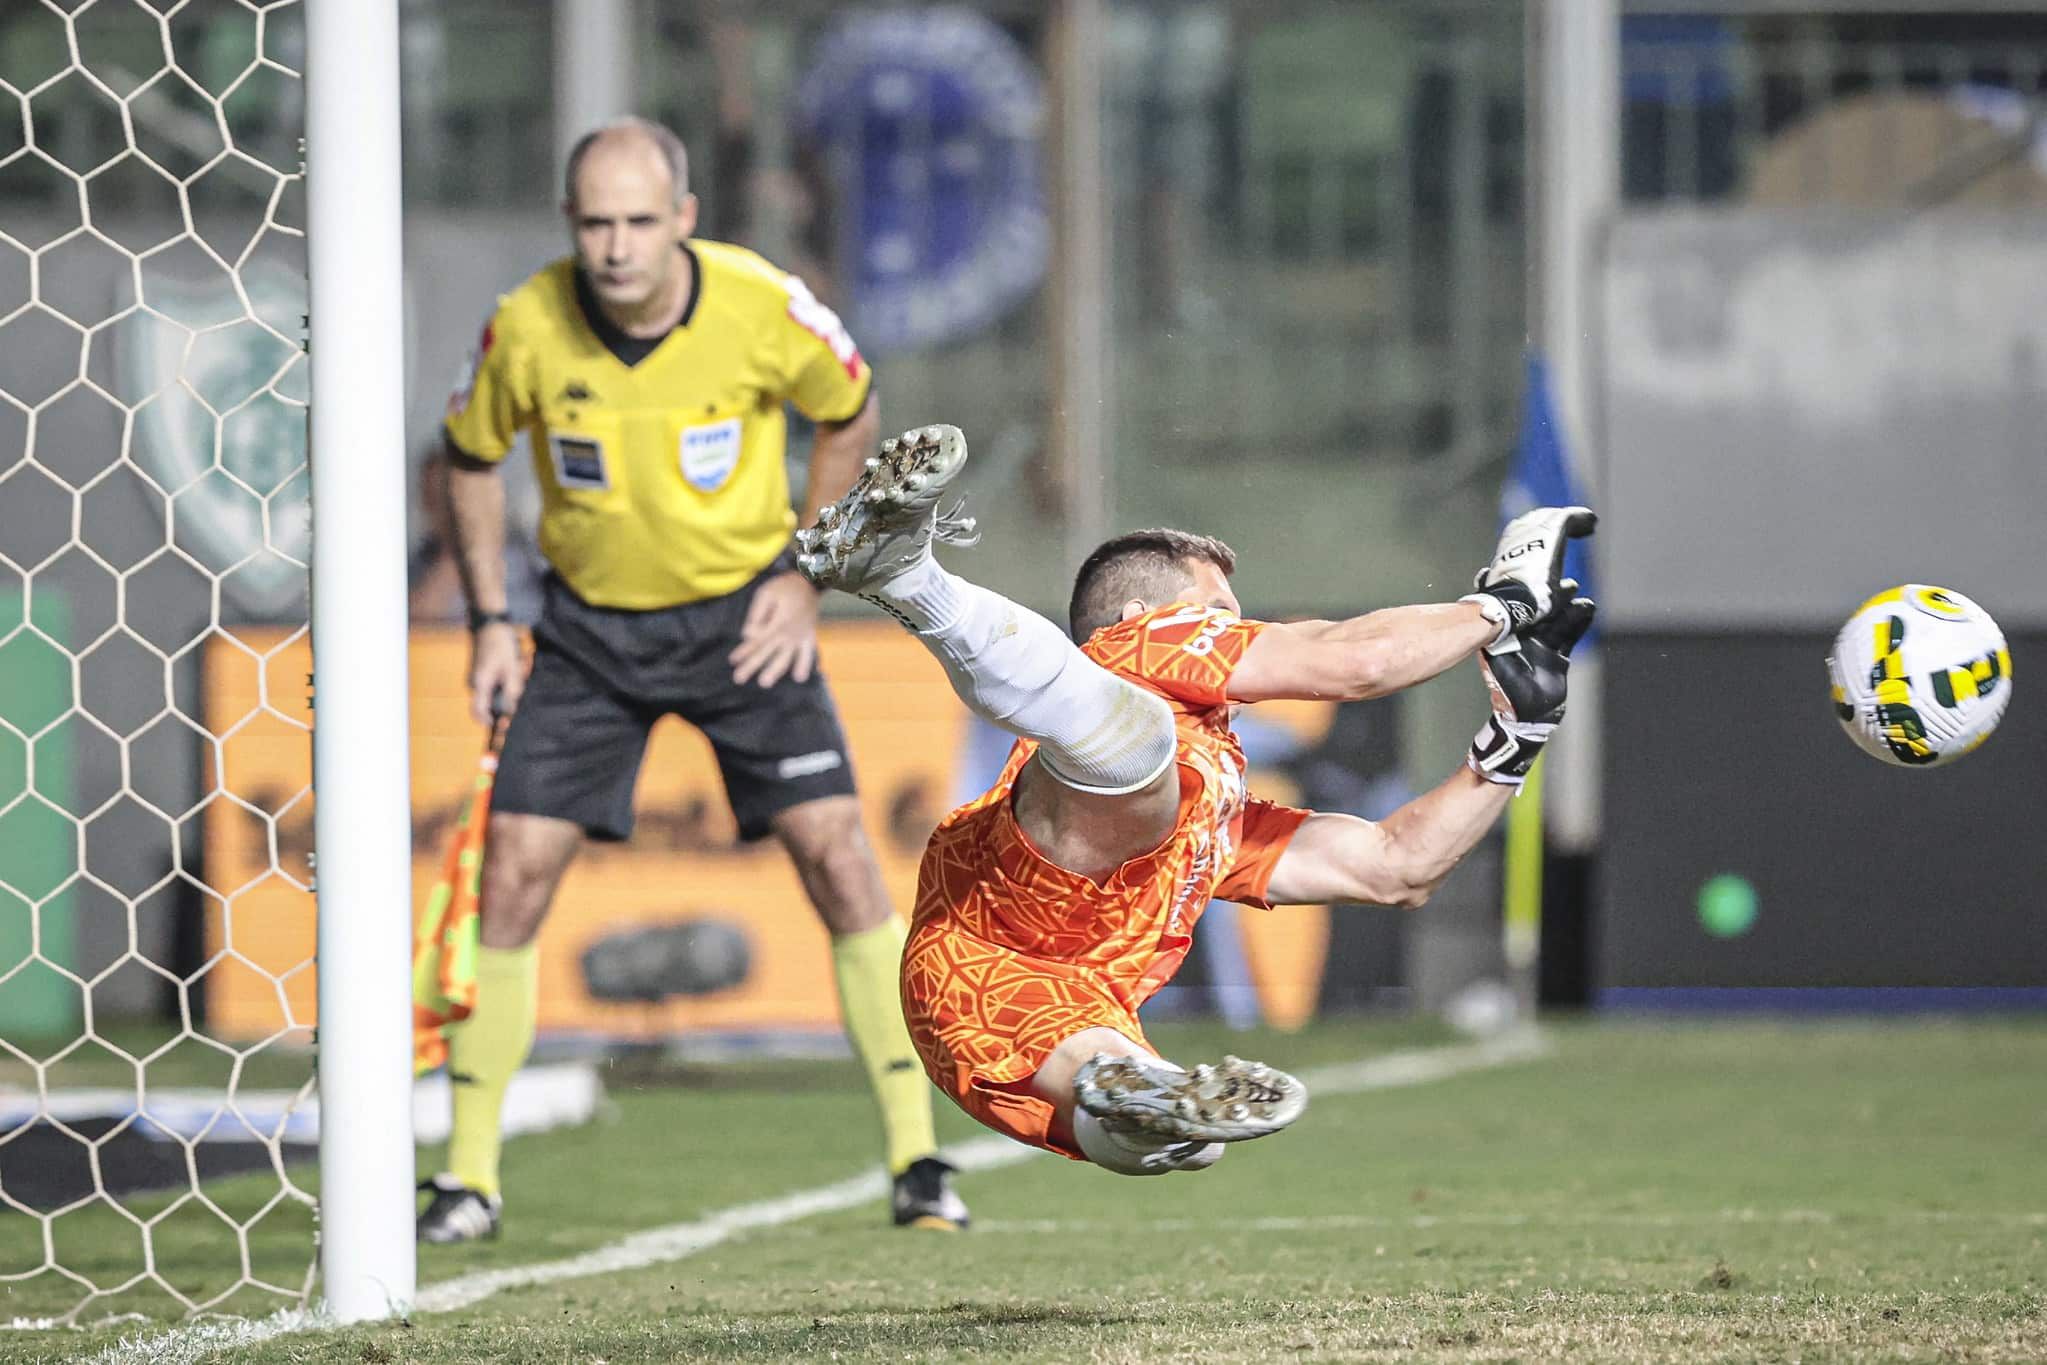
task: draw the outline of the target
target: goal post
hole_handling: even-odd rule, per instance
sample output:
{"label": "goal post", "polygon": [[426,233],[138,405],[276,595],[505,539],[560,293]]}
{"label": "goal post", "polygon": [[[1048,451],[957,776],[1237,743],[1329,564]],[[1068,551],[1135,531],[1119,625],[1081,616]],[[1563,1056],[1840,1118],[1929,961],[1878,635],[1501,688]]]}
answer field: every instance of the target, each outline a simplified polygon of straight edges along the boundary
{"label": "goal post", "polygon": [[403,1313],[414,1299],[406,517],[397,0],[226,0],[208,5],[127,0],[19,0],[0,6],[0,1287],[9,1302],[0,1329],[103,1324],[117,1315],[236,1314],[317,1301],[343,1322]]}
{"label": "goal post", "polygon": [[311,634],[315,672],[314,764],[321,1188],[320,1261],[326,1306],[342,1322],[407,1311],[414,1296],[410,1000],[411,927],[403,331],[398,0],[307,0],[306,142],[312,536]]}

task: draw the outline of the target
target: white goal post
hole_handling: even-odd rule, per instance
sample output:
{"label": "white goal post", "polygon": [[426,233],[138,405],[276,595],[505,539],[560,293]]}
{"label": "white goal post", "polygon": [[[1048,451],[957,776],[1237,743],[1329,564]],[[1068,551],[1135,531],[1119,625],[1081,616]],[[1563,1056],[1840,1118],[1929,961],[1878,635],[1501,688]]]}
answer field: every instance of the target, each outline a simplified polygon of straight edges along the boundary
{"label": "white goal post", "polygon": [[410,1005],[411,900],[408,655],[398,0],[307,0],[307,214],[310,297],[312,560],[311,631],[316,673],[314,743],[315,845],[317,850],[321,1221],[321,1268],[328,1311],[345,1322],[408,1310],[415,1293]]}
{"label": "white goal post", "polygon": [[[415,1299],[405,402],[398,0],[15,0],[0,7],[0,1278],[17,1328],[316,1306],[343,1322],[407,1312]],[[307,1041],[318,1083],[318,1199],[302,1174],[314,1161]],[[317,724],[307,708],[307,634],[317,677]],[[316,956],[303,947],[317,905]]]}

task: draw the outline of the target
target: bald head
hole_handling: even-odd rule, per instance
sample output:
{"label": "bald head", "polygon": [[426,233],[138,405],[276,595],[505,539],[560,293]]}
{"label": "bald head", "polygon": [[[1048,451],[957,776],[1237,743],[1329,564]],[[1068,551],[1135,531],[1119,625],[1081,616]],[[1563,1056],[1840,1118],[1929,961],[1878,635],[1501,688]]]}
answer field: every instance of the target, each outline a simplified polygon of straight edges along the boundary
{"label": "bald head", "polygon": [[584,278],[611,319],[633,335],[654,335],[674,324],[688,295],[689,267],[678,247],[695,229],[698,204],[687,188],[687,158],[680,140],[664,126],[640,119],[623,119],[601,126],[577,140],[566,168],[564,208]]}
{"label": "bald head", "polygon": [[657,175],[666,178],[670,203],[680,206],[689,195],[687,151],[678,136],[663,124],[629,116],[600,125],[579,138],[568,154],[564,179],[565,201],[573,208],[580,198],[579,180],[587,164],[597,162],[608,176],[624,168],[640,175]]}

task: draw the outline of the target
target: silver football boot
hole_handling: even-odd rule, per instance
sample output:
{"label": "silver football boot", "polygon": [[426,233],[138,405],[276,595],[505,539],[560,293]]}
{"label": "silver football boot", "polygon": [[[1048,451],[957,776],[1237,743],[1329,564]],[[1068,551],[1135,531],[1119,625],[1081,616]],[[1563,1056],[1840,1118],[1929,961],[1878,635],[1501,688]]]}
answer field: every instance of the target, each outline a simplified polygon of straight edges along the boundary
{"label": "silver football boot", "polygon": [[1263,1064],[1226,1056],[1220,1064],[1184,1071],[1156,1058],[1098,1055],[1082,1066],[1075,1076],[1076,1100],[1081,1107],[1108,1125],[1172,1141],[1230,1143],[1262,1137],[1283,1129],[1301,1116],[1307,1106],[1307,1091],[1297,1078]]}
{"label": "silver football boot", "polygon": [[966,547],[979,539],[975,518],[962,515],[964,495],[942,512],[938,505],[967,460],[966,439],[956,426],[936,425],[911,430],[885,441],[846,494],[820,511],[817,526],[798,531],[798,569],[815,585],[858,595],[891,579],[929,553],[933,540]]}

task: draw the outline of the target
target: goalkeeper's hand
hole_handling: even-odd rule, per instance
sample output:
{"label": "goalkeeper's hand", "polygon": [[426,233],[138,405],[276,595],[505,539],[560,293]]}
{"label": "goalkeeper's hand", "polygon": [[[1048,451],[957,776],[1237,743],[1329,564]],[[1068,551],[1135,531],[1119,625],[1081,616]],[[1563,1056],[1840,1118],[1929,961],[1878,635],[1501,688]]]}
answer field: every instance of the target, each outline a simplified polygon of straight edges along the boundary
{"label": "goalkeeper's hand", "polygon": [[[1467,762],[1479,775],[1494,783],[1519,786],[1565,712],[1570,653],[1593,621],[1597,605],[1586,597],[1568,597],[1556,611],[1520,637],[1520,648],[1512,653],[1482,654],[1479,661],[1492,699],[1493,713],[1475,737]],[[1569,579],[1557,584],[1560,593],[1569,594],[1577,585]]]}
{"label": "goalkeeper's hand", "polygon": [[1459,600],[1477,603],[1488,619],[1499,627],[1494,640],[1485,647],[1489,654],[1511,652],[1519,647],[1516,641],[1570,598],[1562,588],[1564,559],[1569,539],[1592,535],[1597,516],[1584,506],[1536,508],[1510,521],[1501,534],[1492,562],[1475,576],[1475,592]]}

